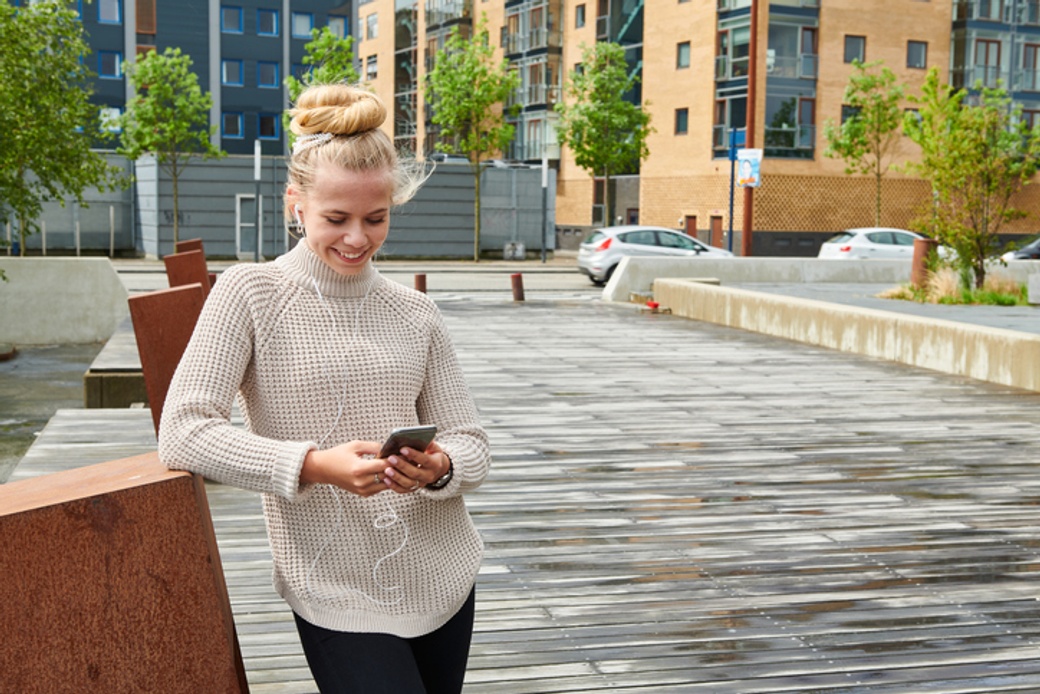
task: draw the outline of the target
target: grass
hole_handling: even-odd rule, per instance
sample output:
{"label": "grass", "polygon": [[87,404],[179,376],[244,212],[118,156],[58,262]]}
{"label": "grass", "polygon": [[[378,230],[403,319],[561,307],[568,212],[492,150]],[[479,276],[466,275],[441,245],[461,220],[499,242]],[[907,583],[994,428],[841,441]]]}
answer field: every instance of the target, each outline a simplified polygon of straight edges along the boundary
{"label": "grass", "polygon": [[915,301],[923,303],[984,305],[1012,306],[1028,304],[1027,286],[999,273],[988,273],[982,288],[964,287],[958,273],[951,268],[941,268],[934,272],[930,273],[925,287],[921,289],[909,285],[905,285],[888,290],[877,295],[881,298]]}

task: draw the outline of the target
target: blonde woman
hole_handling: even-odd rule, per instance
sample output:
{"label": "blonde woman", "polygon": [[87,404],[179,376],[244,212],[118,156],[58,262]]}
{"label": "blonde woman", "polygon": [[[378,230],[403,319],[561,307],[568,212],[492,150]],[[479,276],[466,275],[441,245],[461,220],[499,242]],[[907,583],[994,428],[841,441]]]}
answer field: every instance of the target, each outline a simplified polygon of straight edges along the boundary
{"label": "blonde woman", "polygon": [[[489,470],[489,446],[442,318],[429,297],[383,278],[371,262],[388,236],[391,209],[409,199],[424,177],[416,167],[398,160],[390,139],[380,129],[387,111],[377,96],[361,88],[347,85],[314,85],[301,94],[291,114],[295,140],[284,203],[302,228],[302,241],[272,263],[237,265],[225,271],[213,288],[169,390],[160,427],[159,452],[167,467],[194,471],[214,480],[261,492],[274,565],[274,586],[292,608],[311,671],[322,692],[458,693],[462,687],[473,624],[475,580],[484,547],[464,505],[463,495],[479,486]],[[428,447],[379,458],[380,444],[395,427],[435,424],[438,435]],[[237,396],[247,429],[232,428],[229,416]]]}

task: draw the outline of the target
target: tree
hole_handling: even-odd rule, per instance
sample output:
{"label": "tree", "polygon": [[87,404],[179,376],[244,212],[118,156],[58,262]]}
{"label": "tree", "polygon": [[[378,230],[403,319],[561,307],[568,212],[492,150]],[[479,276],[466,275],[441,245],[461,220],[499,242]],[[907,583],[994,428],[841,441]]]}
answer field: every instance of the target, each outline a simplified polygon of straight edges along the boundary
{"label": "tree", "polygon": [[26,239],[38,230],[38,221],[44,202],[57,200],[63,204],[66,196],[72,196],[80,205],[86,205],[82,192],[91,187],[107,191],[126,183],[119,169],[108,164],[100,153],[91,148],[110,137],[100,118],[100,108],[91,102],[93,74],[86,66],[89,50],[77,12],[58,0],[43,0],[16,8],[9,3],[0,3],[0,35],[4,39],[0,55],[0,153],[0,220],[16,222],[22,256],[26,251]]}
{"label": "tree", "polygon": [[173,243],[179,242],[179,177],[194,158],[208,159],[224,157],[224,152],[210,142],[216,126],[209,126],[210,95],[201,91],[197,76],[191,69],[192,59],[177,48],[168,48],[161,54],[152,50],[133,63],[123,63],[127,78],[134,92],[121,119],[122,131],[120,153],[134,161],[146,153],[154,155],[161,169],[171,177],[173,192]]}
{"label": "tree", "polygon": [[590,47],[582,46],[583,58],[581,69],[570,72],[566,88],[567,102],[556,104],[555,109],[560,115],[558,134],[560,143],[570,148],[578,166],[594,176],[602,175],[604,182],[604,207],[607,224],[613,219],[613,202],[609,193],[611,176],[637,171],[640,164],[649,154],[645,138],[654,131],[650,124],[650,113],[644,108],[625,100],[623,96],[634,88],[638,78],[629,74],[623,47],[615,43],[599,42]]}
{"label": "tree", "polygon": [[892,71],[878,62],[865,64],[855,59],[849,82],[845,89],[843,103],[855,111],[838,127],[830,120],[825,127],[825,137],[828,143],[825,156],[844,158],[846,165],[845,174],[873,175],[875,184],[875,226],[881,226],[882,180],[891,165],[891,155],[900,140],[903,114],[904,89]]}
{"label": "tree", "polygon": [[[312,84],[355,83],[359,81],[359,76],[354,66],[353,37],[340,38],[327,26],[318,29],[312,29],[312,40],[306,44],[302,64],[313,67],[300,80],[291,74],[285,80],[289,95],[290,103],[294,103],[305,88]],[[289,145],[291,149],[293,136],[289,128],[291,117],[287,110],[283,115],[284,130],[290,137]]]}
{"label": "tree", "polygon": [[474,179],[475,202],[474,239],[474,261],[479,261],[481,225],[480,182],[483,161],[506,148],[513,138],[514,127],[505,121],[505,102],[520,85],[519,73],[509,70],[507,59],[495,60],[484,15],[474,28],[474,37],[467,38],[460,34],[458,25],[454,27],[442,50],[437,52],[433,68],[427,75],[426,102],[432,113],[431,122],[440,127],[440,138],[436,146],[438,151],[462,153],[467,157]]}
{"label": "tree", "polygon": [[1030,130],[1004,89],[977,88],[978,94],[969,104],[967,91],[940,84],[938,70],[934,68],[928,72],[920,97],[911,97],[912,102],[919,105],[917,113],[906,113],[903,128],[909,138],[921,147],[921,159],[907,167],[932,182],[933,200],[929,213],[913,224],[921,230],[930,228],[936,240],[954,250],[953,261],[965,276],[973,274],[976,288],[982,288],[986,273],[986,259],[998,249],[998,233],[1005,222],[1025,216],[1024,212],[1011,206],[1010,200],[1037,171],[1040,160],[1040,131]]}

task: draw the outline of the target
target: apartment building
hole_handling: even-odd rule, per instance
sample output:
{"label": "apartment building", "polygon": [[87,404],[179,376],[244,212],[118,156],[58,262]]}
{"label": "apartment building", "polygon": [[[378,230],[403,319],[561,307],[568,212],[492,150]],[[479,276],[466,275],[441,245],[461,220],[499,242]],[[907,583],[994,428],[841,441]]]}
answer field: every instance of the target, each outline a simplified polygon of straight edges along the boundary
{"label": "apartment building", "polygon": [[[479,15],[485,15],[501,54],[521,76],[521,86],[514,96],[516,136],[504,158],[534,164],[546,157],[558,170],[557,223],[564,228],[627,220],[682,228],[717,245],[740,247],[745,224],[755,231],[747,248],[755,254],[808,255],[835,229],[874,223],[874,181],[844,174],[845,162],[825,156],[824,126],[848,115],[843,98],[854,59],[883,62],[915,94],[932,66],[953,86],[1008,85],[1030,121],[1039,115],[1040,2],[1027,0],[731,0],[361,0],[358,27],[394,22],[394,44],[359,43],[362,61],[396,60],[394,71],[365,71],[375,87],[398,104],[394,135],[420,156],[433,150],[438,134],[424,116],[421,83],[431,60],[453,26],[468,33]],[[582,46],[606,39],[624,45],[632,74],[640,77],[640,88],[630,97],[648,107],[655,130],[649,140],[650,155],[636,176],[620,177],[615,220],[604,220],[601,185],[557,145],[554,106],[562,97],[567,74],[580,66]],[[929,197],[928,185],[897,168],[916,156],[916,147],[906,140],[899,145],[884,181],[882,224],[907,227]],[[731,144],[762,149],[761,185],[750,194],[731,185]],[[1017,203],[1027,209],[1040,209],[1028,190]],[[1028,219],[1009,227],[1014,231],[1031,230]]]}
{"label": "apartment building", "polygon": [[[825,156],[824,126],[848,114],[842,97],[855,60],[884,62],[914,94],[932,66],[954,87],[1004,84],[1032,123],[1040,120],[1040,0],[731,0],[176,0],[97,0],[80,8],[98,63],[98,100],[117,111],[125,104],[127,88],[119,67],[122,58],[154,47],[179,46],[194,59],[202,87],[214,93],[213,122],[219,125],[218,143],[229,153],[251,154],[257,138],[266,154],[284,154],[285,140],[279,115],[287,102],[284,75],[303,72],[302,58],[312,27],[330,26],[338,35],[352,35],[359,74],[394,110],[385,127],[402,149],[423,157],[434,151],[439,136],[423,100],[423,83],[437,52],[455,28],[467,36],[484,16],[498,55],[520,74],[521,85],[513,97],[515,138],[501,158],[535,165],[546,158],[557,171],[557,225],[578,228],[618,220],[681,228],[714,244],[742,249],[744,227],[754,230],[747,249],[759,255],[809,255],[835,229],[874,224],[874,181],[844,174],[845,162]],[[616,180],[617,218],[605,221],[601,185],[557,144],[555,104],[561,101],[568,73],[580,67],[583,47],[605,39],[622,45],[639,86],[628,98],[647,105],[655,131],[648,140],[650,154],[638,171]],[[927,184],[893,167],[885,176],[882,215],[884,225],[907,226],[930,196]],[[751,193],[731,185],[731,144],[763,150],[760,186]],[[916,157],[916,146],[904,140],[891,160],[895,166]],[[1040,212],[1038,197],[1028,187],[1016,204]],[[1009,231],[1033,231],[1036,216],[1011,224]]]}
{"label": "apartment building", "polygon": [[301,63],[313,28],[327,26],[340,36],[349,35],[353,26],[352,3],[336,0],[97,0],[87,3],[76,1],[93,53],[97,75],[95,100],[115,114],[121,112],[131,95],[122,68],[122,62],[152,49],[162,52],[168,47],[178,47],[191,58],[202,89],[212,95],[211,124],[218,126],[214,142],[230,154],[254,154],[254,141],[260,141],[262,154],[280,155],[286,152],[281,115],[289,101],[284,79],[290,74],[302,75],[307,68]]}

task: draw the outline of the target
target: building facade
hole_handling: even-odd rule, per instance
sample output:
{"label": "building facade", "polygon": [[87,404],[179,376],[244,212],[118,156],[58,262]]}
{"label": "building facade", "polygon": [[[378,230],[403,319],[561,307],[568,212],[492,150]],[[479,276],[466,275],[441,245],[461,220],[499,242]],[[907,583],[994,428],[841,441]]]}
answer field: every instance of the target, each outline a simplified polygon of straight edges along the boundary
{"label": "building facade", "polygon": [[[932,66],[954,87],[1006,86],[1031,122],[1040,121],[1040,0],[721,0],[176,0],[97,0],[80,8],[97,59],[99,101],[118,111],[129,97],[119,62],[144,50],[178,46],[193,58],[203,89],[211,91],[218,144],[230,154],[250,154],[257,139],[266,155],[286,152],[280,114],[287,104],[286,74],[303,72],[302,57],[312,28],[330,26],[336,34],[353,36],[357,70],[394,110],[385,127],[402,149],[421,157],[433,153],[439,136],[424,105],[423,86],[434,57],[454,29],[468,36],[483,16],[500,57],[519,73],[521,85],[511,99],[516,136],[502,159],[534,165],[546,158],[557,173],[556,224],[580,229],[610,221],[635,221],[684,229],[716,245],[742,248],[742,229],[753,229],[751,253],[774,255],[810,255],[834,230],[874,224],[873,179],[845,174],[845,162],[825,155],[824,125],[842,122],[844,93],[854,60],[883,62],[915,94]],[[568,73],[580,67],[583,47],[604,39],[621,44],[640,87],[628,96],[650,110],[654,131],[648,141],[650,153],[637,175],[618,181],[616,219],[604,220],[601,184],[577,165],[557,141],[555,105],[563,98]],[[882,225],[907,227],[930,197],[927,184],[897,169],[917,155],[914,144],[902,141],[883,183]],[[732,185],[732,147],[762,149],[761,185],[751,193]],[[1040,205],[1028,187],[1015,203],[1033,214],[1008,226],[1011,232],[1033,231]]]}

